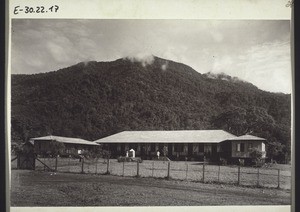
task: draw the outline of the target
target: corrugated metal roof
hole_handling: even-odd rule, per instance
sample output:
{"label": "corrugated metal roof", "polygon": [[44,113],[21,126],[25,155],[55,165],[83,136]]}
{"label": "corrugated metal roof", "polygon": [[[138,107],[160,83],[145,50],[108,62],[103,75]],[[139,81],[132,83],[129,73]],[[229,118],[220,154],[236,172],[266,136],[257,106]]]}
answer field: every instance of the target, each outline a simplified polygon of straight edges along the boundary
{"label": "corrugated metal roof", "polygon": [[97,145],[99,144],[90,141],[78,138],[71,138],[67,137],[55,136],[50,135],[50,136],[39,137],[35,138],[31,138],[29,142],[34,143],[34,141],[44,140],[55,141],[63,143],[79,144],[88,145]]}
{"label": "corrugated metal roof", "polygon": [[180,130],[176,131],[124,131],[95,141],[93,142],[100,143],[126,143],[124,142],[133,143],[219,143],[223,141],[235,138],[236,136],[225,131],[221,130]]}
{"label": "corrugated metal roof", "polygon": [[256,140],[265,141],[266,139],[251,135],[241,135],[243,136],[239,136],[235,138],[229,139],[232,140]]}

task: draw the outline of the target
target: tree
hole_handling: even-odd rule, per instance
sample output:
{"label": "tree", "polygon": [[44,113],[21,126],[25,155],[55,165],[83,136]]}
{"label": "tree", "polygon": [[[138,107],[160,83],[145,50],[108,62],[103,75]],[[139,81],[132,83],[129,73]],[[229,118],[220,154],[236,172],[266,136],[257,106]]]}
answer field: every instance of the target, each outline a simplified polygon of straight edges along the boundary
{"label": "tree", "polygon": [[267,147],[268,158],[269,156],[271,160],[275,159],[276,160],[280,159],[280,156],[285,154],[284,151],[284,145],[283,145],[280,143],[276,141],[272,142],[270,142]]}
{"label": "tree", "polygon": [[166,146],[165,145],[162,149],[162,150],[164,157],[166,157],[168,153],[168,147]]}
{"label": "tree", "polygon": [[260,165],[261,163],[262,156],[262,152],[257,148],[252,148],[250,151],[250,156],[254,162],[256,166]]}
{"label": "tree", "polygon": [[30,155],[34,153],[34,148],[30,145],[32,144],[22,143],[24,144],[19,144],[15,146],[13,150],[17,156],[19,154]]}
{"label": "tree", "polygon": [[63,143],[55,141],[50,141],[49,147],[49,151],[47,153],[51,155],[56,157],[57,156],[61,154],[62,154],[65,149],[65,145]]}

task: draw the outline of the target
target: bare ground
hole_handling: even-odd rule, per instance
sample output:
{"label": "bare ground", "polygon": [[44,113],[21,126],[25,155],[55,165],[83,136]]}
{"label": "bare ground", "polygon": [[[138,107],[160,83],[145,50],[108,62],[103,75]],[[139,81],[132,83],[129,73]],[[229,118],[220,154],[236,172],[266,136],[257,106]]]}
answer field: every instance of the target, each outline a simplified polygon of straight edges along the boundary
{"label": "bare ground", "polygon": [[12,170],[11,175],[11,206],[192,206],[215,205],[291,205],[291,195],[290,190],[265,188],[259,188],[243,187],[231,185],[207,184],[194,182],[158,179],[150,178],[123,177],[107,175],[79,174],[45,172],[18,170]]}

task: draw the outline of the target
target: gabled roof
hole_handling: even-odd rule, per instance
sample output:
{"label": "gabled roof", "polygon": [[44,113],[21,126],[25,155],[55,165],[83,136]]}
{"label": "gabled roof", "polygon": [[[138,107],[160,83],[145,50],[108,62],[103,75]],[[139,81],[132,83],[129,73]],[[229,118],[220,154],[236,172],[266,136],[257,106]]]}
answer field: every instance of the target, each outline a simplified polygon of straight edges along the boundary
{"label": "gabled roof", "polygon": [[99,144],[90,141],[78,138],[71,138],[67,137],[55,136],[50,135],[50,136],[39,137],[35,138],[31,138],[29,142],[33,144],[34,144],[34,141],[42,141],[40,140],[47,141],[55,141],[63,143],[79,144],[88,145],[97,145]]}
{"label": "gabled roof", "polygon": [[124,131],[95,141],[93,142],[100,143],[157,143],[219,143],[223,141],[235,138],[236,136],[225,131],[221,130],[176,130],[172,131]]}
{"label": "gabled roof", "polygon": [[261,141],[265,141],[266,139],[251,135],[241,135],[243,136],[238,136],[238,137],[230,139],[231,140],[255,140],[258,141],[256,140]]}

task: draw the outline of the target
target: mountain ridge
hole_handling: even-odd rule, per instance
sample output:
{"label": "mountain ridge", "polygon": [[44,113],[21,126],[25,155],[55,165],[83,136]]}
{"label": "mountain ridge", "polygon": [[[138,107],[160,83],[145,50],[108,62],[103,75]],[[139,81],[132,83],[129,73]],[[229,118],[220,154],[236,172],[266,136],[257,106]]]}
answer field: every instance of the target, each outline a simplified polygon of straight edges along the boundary
{"label": "mountain ridge", "polygon": [[[209,78],[206,74],[202,74],[187,65],[156,57],[146,64],[138,60],[134,61],[129,58],[123,58],[108,62],[84,62],[52,72],[33,75],[12,75],[12,139],[18,142],[23,142],[30,137],[43,136],[49,134],[84,138],[90,140],[98,139],[125,130],[159,130],[222,129],[239,136],[250,131],[254,135],[268,139],[267,147],[274,148],[274,156],[282,158],[284,154],[290,152],[290,95],[267,92],[259,89],[250,83],[239,81],[235,83],[231,80],[224,80],[220,78]],[[278,149],[280,154],[275,153]]]}

